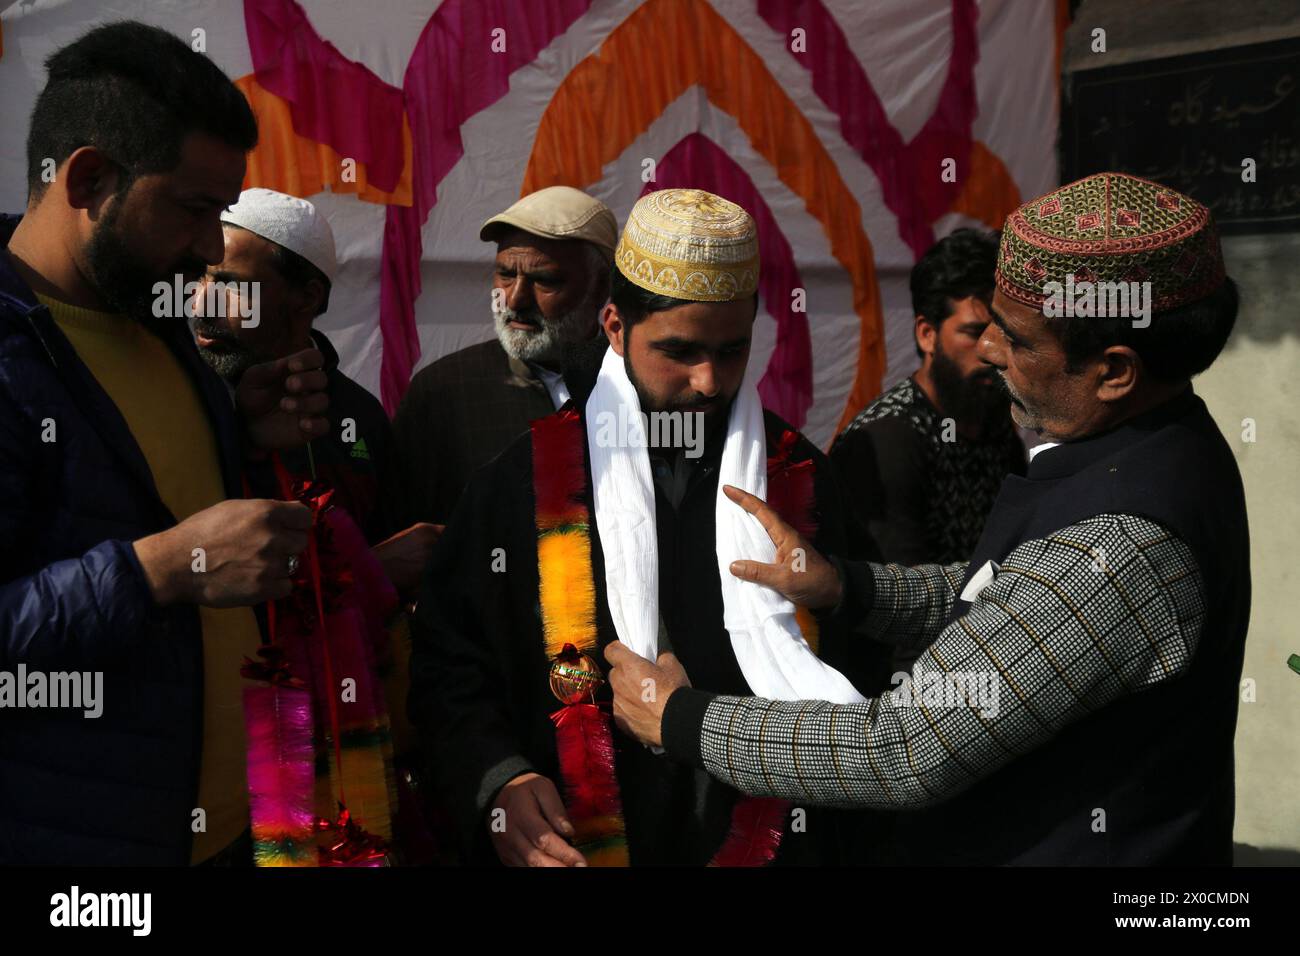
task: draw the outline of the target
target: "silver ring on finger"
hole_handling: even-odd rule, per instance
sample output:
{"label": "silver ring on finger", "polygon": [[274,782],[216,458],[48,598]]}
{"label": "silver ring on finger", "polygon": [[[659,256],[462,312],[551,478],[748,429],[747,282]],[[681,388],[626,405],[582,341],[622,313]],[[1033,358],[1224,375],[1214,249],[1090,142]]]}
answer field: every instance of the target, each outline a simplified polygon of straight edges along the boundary
{"label": "silver ring on finger", "polygon": [[288,558],[288,575],[292,578],[296,573],[300,564],[300,560],[297,555],[293,555]]}

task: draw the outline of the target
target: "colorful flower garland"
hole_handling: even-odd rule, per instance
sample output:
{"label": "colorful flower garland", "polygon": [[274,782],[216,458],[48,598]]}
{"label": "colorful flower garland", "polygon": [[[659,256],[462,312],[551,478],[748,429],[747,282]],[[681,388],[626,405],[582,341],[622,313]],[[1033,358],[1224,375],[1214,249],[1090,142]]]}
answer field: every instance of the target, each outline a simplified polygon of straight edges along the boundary
{"label": "colorful flower garland", "polygon": [[[576,831],[574,843],[592,866],[628,866],[625,822],[615,769],[612,719],[607,707],[596,704],[593,694],[603,679],[597,663],[596,593],[591,561],[591,515],[586,503],[585,428],[577,410],[567,408],[532,423],[535,516],[538,538],[539,595],[546,659],[551,662],[550,686],[563,706],[550,716],[556,728],[557,753],[566,806]],[[737,800],[727,837],[709,866],[761,866],[772,862],[779,848],[789,810],[788,801],[748,797]],[[799,434],[785,429],[768,461],[768,501],[777,513],[808,537],[815,533],[813,461],[790,462]],[[796,615],[803,636],[815,651],[818,646],[815,619],[801,607]]]}
{"label": "colorful flower garland", "polygon": [[[396,606],[397,596],[351,517],[332,505],[333,492],[324,481],[294,481],[276,455],[273,461],[282,498],[304,502],[312,511],[312,525],[303,559],[294,575],[291,597],[267,603],[267,633],[257,661],[245,658],[240,674],[257,682],[244,688],[250,813],[255,863],[259,866],[386,866],[395,796],[386,704],[375,670],[386,618]],[[352,685],[343,693],[341,678],[351,678]]]}

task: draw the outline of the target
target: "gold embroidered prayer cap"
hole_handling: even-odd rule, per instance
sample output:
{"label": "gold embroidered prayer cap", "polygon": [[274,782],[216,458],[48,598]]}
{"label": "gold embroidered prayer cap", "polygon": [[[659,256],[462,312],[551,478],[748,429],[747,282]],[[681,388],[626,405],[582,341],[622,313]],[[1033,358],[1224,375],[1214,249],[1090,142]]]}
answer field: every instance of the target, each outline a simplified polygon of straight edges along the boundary
{"label": "gold embroidered prayer cap", "polygon": [[641,197],[633,207],[614,254],[614,265],[630,282],[653,293],[694,301],[729,301],[753,294],[757,288],[759,269],[759,250],[756,227],[751,215],[738,205],[704,190],[676,188],[653,192]]}
{"label": "gold embroidered prayer cap", "polygon": [[540,237],[561,240],[584,240],[597,246],[607,258],[612,257],[618,232],[615,217],[605,204],[577,189],[567,186],[552,186],[527,194],[501,213],[490,218],[481,227],[480,240],[492,241],[512,227]]}
{"label": "gold embroidered prayer cap", "polygon": [[1118,172],[1103,172],[1079,180],[1023,205],[1009,216],[1002,233],[996,277],[997,287],[1011,299],[1039,308],[1045,300],[1044,285],[1055,282],[1065,286],[1068,274],[1075,282],[1151,282],[1151,310],[1167,310],[1208,296],[1225,281],[1225,268],[1217,230],[1209,210],[1194,199],[1154,182]]}

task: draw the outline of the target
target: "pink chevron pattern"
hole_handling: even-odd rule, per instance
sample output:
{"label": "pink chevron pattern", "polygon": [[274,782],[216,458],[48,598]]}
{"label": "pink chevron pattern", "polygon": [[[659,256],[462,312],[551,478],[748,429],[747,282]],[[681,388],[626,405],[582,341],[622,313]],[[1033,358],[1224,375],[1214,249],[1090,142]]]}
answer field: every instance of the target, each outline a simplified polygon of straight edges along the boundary
{"label": "pink chevron pattern", "polygon": [[[590,0],[445,0],[425,25],[408,65],[401,91],[382,81],[364,66],[348,59],[317,33],[296,0],[244,0],[245,25],[257,80],[268,90],[287,101],[295,130],[366,164],[374,187],[391,191],[401,175],[403,158],[401,123],[393,121],[405,112],[413,135],[413,207],[388,206],[381,269],[381,399],[390,415],[400,401],[420,353],[413,306],[421,291],[422,227],[437,200],[437,187],[464,152],[459,127],[473,115],[497,102],[508,90],[510,73],[534,61],[538,54],[590,7]],[[493,31],[505,23],[508,27],[505,52],[492,53]]]}
{"label": "pink chevron pattern", "polygon": [[[425,27],[413,53],[404,78],[405,104],[414,140],[414,207],[389,206],[385,228],[381,288],[381,332],[384,344],[381,371],[381,398],[390,415],[396,409],[420,354],[413,306],[421,291],[422,226],[437,200],[436,188],[464,151],[459,127],[474,114],[492,105],[508,91],[510,73],[532,62],[544,48],[589,8],[591,0],[445,0]],[[492,31],[503,23],[509,25],[506,53],[491,54]]]}
{"label": "pink chevron pattern", "polygon": [[978,55],[978,9],[974,0],[952,0],[953,48],[937,107],[915,138],[906,145],[890,121],[864,69],[851,50],[842,29],[821,0],[758,0],[758,14],[775,30],[787,36],[797,27],[806,31],[807,51],[791,53],[812,75],[814,91],[839,118],[842,135],[874,171],[880,183],[885,204],[897,217],[901,237],[918,258],[935,242],[931,224],[951,207],[960,192],[962,176],[954,183],[944,183],[940,177],[942,159],[955,158],[958,170],[966,169],[972,146],[972,125],[978,110],[974,74]]}
{"label": "pink chevron pattern", "polygon": [[[389,84],[321,38],[296,0],[244,0],[246,31],[258,84],[288,104],[294,131],[366,164],[371,186],[392,191],[404,174],[402,115],[410,127],[412,206],[387,206],[381,266],[380,326],[383,345],[379,392],[388,412],[395,411],[421,354],[414,307],[421,293],[422,230],[444,178],[464,153],[461,125],[505,96],[513,72],[530,63],[592,6],[589,0],[444,0],[425,24],[408,63],[401,90]],[[841,27],[822,0],[755,0],[757,13],[771,29],[787,37],[796,27],[805,31],[808,51],[790,53],[810,72],[815,93],[838,118],[842,137],[876,173],[886,206],[895,214],[902,239],[917,258],[934,242],[933,223],[957,203],[973,153],[972,126],[978,110],[974,74],[979,55],[977,0],[951,0],[952,50],[937,106],[919,133],[907,143],[891,123],[865,70],[853,53]],[[778,345],[760,386],[766,400],[792,422],[802,424],[813,399],[810,333],[806,316],[789,310],[790,290],[801,285],[790,246],[746,173],[706,137],[696,134],[681,141],[663,158],[660,175],[677,184],[710,185],[756,212],[764,238],[765,298],[778,324]],[[945,158],[957,161],[957,182],[945,183],[938,173]],[[506,50],[492,53],[495,29],[507,28]]]}
{"label": "pink chevron pattern", "polygon": [[333,148],[337,152],[366,164],[371,184],[384,191],[394,190],[403,169],[403,147],[401,123],[392,121],[403,113],[403,91],[386,83],[366,67],[347,58],[335,47],[317,34],[300,5],[292,0],[244,0],[245,24],[256,80],[266,89],[288,102],[295,131]]}

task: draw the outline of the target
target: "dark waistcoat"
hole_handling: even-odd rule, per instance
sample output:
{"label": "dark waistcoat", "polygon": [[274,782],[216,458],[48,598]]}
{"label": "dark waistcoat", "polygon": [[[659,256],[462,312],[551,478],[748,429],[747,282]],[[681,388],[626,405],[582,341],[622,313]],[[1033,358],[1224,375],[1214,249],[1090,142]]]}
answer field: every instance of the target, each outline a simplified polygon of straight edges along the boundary
{"label": "dark waistcoat", "polygon": [[[1249,546],[1243,487],[1233,455],[1202,401],[1191,390],[1101,436],[1044,451],[1031,463],[1027,478],[1007,477],[969,565],[967,580],[989,559],[1000,562],[1018,545],[1098,514],[1127,514],[1148,517],[1179,536],[1192,550],[1204,583],[1206,618],[1190,668],[1177,678],[1122,698],[1070,725],[1043,746],[1018,758],[953,799],[929,809],[895,816],[891,851],[899,862],[1098,865],[1231,864],[1234,805],[1234,735],[1250,598]],[[966,613],[971,605],[958,600],[948,621]]]}

